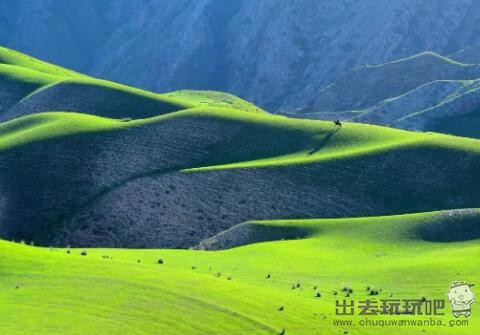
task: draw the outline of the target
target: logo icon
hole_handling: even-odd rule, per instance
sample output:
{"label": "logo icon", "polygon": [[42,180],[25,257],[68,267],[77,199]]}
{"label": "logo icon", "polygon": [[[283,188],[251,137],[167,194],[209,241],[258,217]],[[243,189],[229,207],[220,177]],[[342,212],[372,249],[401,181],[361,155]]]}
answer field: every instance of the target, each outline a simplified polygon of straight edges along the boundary
{"label": "logo icon", "polygon": [[471,288],[475,284],[469,284],[464,281],[455,281],[450,284],[449,290],[446,294],[451,304],[452,313],[457,319],[460,315],[464,315],[467,318],[471,315],[471,306],[475,301],[475,296]]}

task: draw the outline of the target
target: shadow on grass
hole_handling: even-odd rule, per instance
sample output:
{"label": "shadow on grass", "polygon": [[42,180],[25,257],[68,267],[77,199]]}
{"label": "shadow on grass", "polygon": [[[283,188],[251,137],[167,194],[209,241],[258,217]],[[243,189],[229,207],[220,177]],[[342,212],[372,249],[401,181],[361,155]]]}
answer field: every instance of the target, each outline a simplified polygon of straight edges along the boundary
{"label": "shadow on grass", "polygon": [[334,128],[336,129],[332,130],[325,135],[316,145],[308,154],[311,155],[321,150],[329,141],[333,136],[336,133],[341,129],[339,128]]}

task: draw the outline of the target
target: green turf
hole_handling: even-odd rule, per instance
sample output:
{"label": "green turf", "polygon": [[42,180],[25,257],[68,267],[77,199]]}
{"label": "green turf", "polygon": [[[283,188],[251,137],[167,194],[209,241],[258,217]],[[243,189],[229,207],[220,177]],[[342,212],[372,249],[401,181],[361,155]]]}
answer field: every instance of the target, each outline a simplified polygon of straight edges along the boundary
{"label": "green turf", "polygon": [[[443,243],[426,241],[415,234],[415,228],[435,221],[438,212],[406,216],[350,219],[255,222],[250,224],[303,227],[312,232],[303,240],[262,243],[216,252],[185,250],[114,250],[90,249],[86,257],[80,255],[81,250],[73,250],[68,255],[65,249],[36,248],[5,242],[0,242],[0,329],[9,334],[103,334],[108,333],[161,334],[276,334],[284,328],[291,334],[366,334],[384,334],[385,328],[333,326],[335,307],[336,297],[331,294],[345,286],[354,288],[353,300],[367,299],[366,285],[383,289],[378,298],[418,298],[441,299],[451,281],[458,279],[474,281],[479,277],[476,262],[480,247],[477,241]],[[276,116],[246,113],[226,108],[196,108],[152,118],[125,122],[76,113],[44,113],[20,118],[0,125],[0,147],[4,150],[27,143],[84,133],[123,130],[180,117],[215,118],[281,130],[306,143],[305,148],[292,152],[288,159],[283,155],[262,160],[261,164],[272,165],[330,159],[374,151],[380,148],[395,150],[397,145],[430,145],[478,152],[478,141],[429,133],[415,133],[367,125],[347,124],[324,143],[323,138],[333,130],[330,122],[313,122]],[[407,333],[450,334],[451,327],[434,328],[411,326]],[[469,334],[480,329],[478,318],[471,317],[469,327],[455,327],[455,333]],[[321,151],[310,153],[306,150],[316,143],[321,145]],[[405,328],[389,329],[391,334],[405,334]],[[447,306],[443,322],[451,320]],[[291,285],[298,282],[302,288],[292,290]],[[254,167],[259,161],[244,163]],[[157,263],[158,258],[165,260],[163,266]],[[323,294],[321,298],[314,297],[317,291]],[[349,318],[359,323],[360,316]],[[264,278],[270,272],[271,279]],[[408,320],[409,316],[398,317]]]}
{"label": "green turf", "polygon": [[84,75],[71,70],[47,63],[37,59],[8,48],[0,47],[0,85],[4,82],[14,82],[24,85],[28,85],[28,90],[24,95],[24,99],[54,85],[64,83],[75,83],[94,86],[111,88],[122,92],[139,96],[176,105],[178,106],[178,110],[195,107],[213,107],[230,108],[255,113],[266,113],[266,112],[252,104],[244,100],[229,94],[221,92],[209,91],[200,91],[184,90],[167,93],[156,93]]}
{"label": "green turf", "polygon": [[180,90],[165,94],[167,96],[189,101],[198,105],[202,107],[227,107],[250,112],[257,113],[266,113],[266,112],[253,104],[248,102],[233,95],[226,93],[214,91],[183,90]]}
{"label": "green turf", "polygon": [[0,47],[0,64],[7,64],[29,69],[46,74],[62,77],[77,78],[81,78],[88,77],[84,75],[49,63],[47,63],[42,61],[14,50],[3,47]]}
{"label": "green turf", "polygon": [[[384,334],[387,328],[334,326],[333,320],[348,319],[358,323],[364,316],[343,317],[335,315],[335,299],[345,299],[344,285],[354,290],[350,298],[357,301],[369,298],[366,286],[382,289],[376,299],[443,299],[449,283],[457,279],[476,281],[479,274],[476,260],[480,251],[478,240],[446,243],[427,242],[412,233],[418,226],[432,224],[441,213],[426,213],[413,215],[375,218],[257,222],[251,224],[307,226],[313,233],[306,239],[255,244],[223,251],[88,249],[86,256],[80,256],[81,250],[51,249],[33,247],[0,241],[0,329],[7,334],[103,334],[107,333],[156,334],[277,334],[283,327],[287,334],[348,334]],[[389,334],[474,334],[480,330],[480,323],[475,304],[468,326],[449,327],[416,326],[388,328]],[[412,319],[417,317],[403,316],[370,316],[371,319]],[[447,304],[445,316],[436,317],[447,323],[453,319]],[[300,288],[291,289],[293,283],[300,283]],[[157,264],[160,257],[165,264]],[[315,297],[318,291],[323,297]]]}
{"label": "green turf", "polygon": [[[168,250],[88,249],[86,257],[78,250],[39,248],[0,240],[0,330],[6,334],[277,334],[284,328],[287,334],[366,334],[474,334],[480,331],[480,308],[474,305],[469,327],[449,327],[413,326],[408,328],[350,327],[333,325],[335,306],[335,300],[347,298],[340,288],[348,286],[354,289],[351,298],[357,301],[368,298],[367,286],[383,289],[377,298],[442,299],[450,282],[460,279],[475,282],[479,279],[478,260],[480,249],[477,239],[453,239],[449,242],[425,238],[421,231],[438,224],[443,213],[435,212],[390,217],[248,222],[254,226],[264,226],[270,229],[301,229],[308,232],[304,239],[253,244],[224,251]],[[178,111],[150,118],[125,121],[84,114],[56,111],[26,116],[0,124],[0,152],[39,142],[86,134],[126,131],[178,118],[225,121],[227,125],[241,125],[245,131],[221,152],[226,163],[219,165],[212,160],[187,171],[292,165],[360,157],[380,152],[393,152],[405,148],[441,148],[444,155],[458,151],[480,156],[480,141],[431,133],[410,132],[381,127],[351,123],[336,132],[331,122],[310,121],[270,115],[241,99],[218,92],[181,91],[163,94],[157,94],[89,77],[39,61],[11,50],[0,48],[0,80],[26,85],[21,98],[26,99],[54,85],[64,82],[106,87],[178,105]],[[446,315],[440,318],[445,322],[452,320],[447,301]],[[460,218],[453,227],[460,230],[466,227]],[[249,151],[246,155],[236,155],[240,149]],[[348,318],[358,323],[363,317]],[[300,288],[292,289],[293,283],[300,283]],[[455,236],[448,228],[444,235]],[[407,320],[412,317],[405,315],[397,318]],[[386,316],[379,319],[398,319]],[[160,257],[165,264],[157,264]],[[258,138],[267,139],[258,144]],[[314,297],[318,291],[323,297]]]}
{"label": "green turf", "polygon": [[34,69],[25,68],[13,65],[3,64],[0,63],[0,77],[6,80],[14,82],[22,82],[26,84],[32,84],[38,87],[51,84],[59,81],[63,78],[55,75],[34,70]]}
{"label": "green turf", "polygon": [[[176,118],[195,117],[205,119],[218,119],[243,124],[247,127],[260,127],[266,132],[276,130],[290,136],[283,139],[282,145],[287,149],[291,146],[293,151],[278,156],[275,150],[269,153],[267,148],[264,159],[242,162],[234,162],[230,164],[195,168],[187,171],[264,166],[302,164],[325,160],[338,159],[382,151],[394,150],[405,147],[427,146],[463,150],[477,154],[480,153],[480,147],[477,140],[434,133],[426,133],[403,131],[390,128],[363,124],[347,123],[341,130],[335,130],[331,122],[295,119],[267,114],[247,113],[238,110],[226,108],[205,107],[188,109],[151,118],[134,120],[127,122],[85,114],[64,112],[49,112],[30,115],[0,124],[0,148],[7,149],[15,146],[46,139],[92,132],[111,131],[162,122],[169,119]],[[272,147],[279,138],[272,138]]]}

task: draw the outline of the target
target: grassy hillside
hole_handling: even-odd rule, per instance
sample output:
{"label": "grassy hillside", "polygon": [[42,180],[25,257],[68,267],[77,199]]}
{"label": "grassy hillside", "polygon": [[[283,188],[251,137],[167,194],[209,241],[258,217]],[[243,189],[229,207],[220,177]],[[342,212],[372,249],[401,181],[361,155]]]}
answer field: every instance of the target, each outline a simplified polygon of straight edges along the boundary
{"label": "grassy hillside", "polygon": [[[478,232],[462,242],[456,239],[447,242],[429,241],[417,232],[436,226],[437,220],[454,215],[457,229],[467,228],[474,217],[478,220],[479,210],[458,212],[442,212],[378,218],[251,223],[267,225],[275,229],[280,226],[304,227],[312,232],[303,239],[256,244],[224,251],[87,249],[87,256],[80,256],[82,249],[48,249],[1,242],[0,309],[4,317],[0,319],[0,328],[8,334],[54,334],[59,333],[80,334],[99,334],[125,332],[133,334],[279,334],[283,328],[287,334],[384,334],[387,328],[390,334],[472,334],[480,329],[475,306],[468,326],[449,326],[450,320],[454,320],[446,300],[445,316],[438,316],[447,326],[415,326],[386,328],[371,326],[362,328],[358,323],[366,317],[357,315],[344,317],[335,315],[335,299],[353,299],[357,302],[366,299],[444,299],[450,282],[459,278],[474,281],[478,274],[475,258],[479,253]],[[396,316],[371,316],[371,320],[426,319],[430,317]],[[332,320],[352,320],[356,326],[336,326]],[[350,297],[345,297],[342,287],[353,288]],[[370,296],[367,287],[378,290],[378,295]],[[292,289],[298,283],[300,287]]]}
{"label": "grassy hillside", "polygon": [[0,47],[0,120],[4,121],[35,113],[53,111],[64,111],[79,112],[114,118],[146,118],[194,107],[217,107],[237,109],[249,112],[264,113],[261,109],[239,98],[225,93],[209,91],[191,91],[187,90],[162,94],[155,93],[91,77],[38,60],[34,58],[9,49]]}
{"label": "grassy hillside", "polygon": [[[78,74],[5,49],[0,49],[0,239],[0,331],[9,334],[384,334],[385,328],[358,325],[363,316],[345,317],[355,325],[335,325],[335,299],[367,299],[376,290],[375,298],[442,299],[453,280],[476,282],[480,210],[480,194],[480,140],[430,133],[414,132],[347,122],[339,130],[330,122],[295,119],[272,115],[237,97],[222,92],[184,91],[158,94]],[[444,316],[439,317],[447,326],[409,326],[408,334],[448,334],[452,331],[448,300]],[[471,317],[468,326],[454,326],[457,334],[472,334],[480,329],[478,318]],[[407,328],[390,328],[390,334],[405,334]],[[411,316],[404,314],[394,319],[411,320]],[[228,249],[220,251],[190,250],[186,249]],[[344,286],[353,290],[347,298]],[[102,249],[73,249],[98,246]]]}
{"label": "grassy hillside", "polygon": [[41,73],[59,77],[77,78],[88,77],[84,75],[77,72],[66,69],[65,68],[48,63],[22,53],[4,47],[0,47],[0,64],[5,64],[33,70]]}
{"label": "grassy hillside", "polygon": [[189,109],[152,118],[128,121],[109,119],[89,115],[69,113],[41,113],[0,124],[0,180],[5,191],[2,211],[5,221],[1,232],[4,237],[32,240],[38,244],[139,247],[188,247],[246,220],[277,219],[399,214],[415,211],[426,211],[475,206],[480,199],[476,188],[479,184],[480,150],[476,140],[426,133],[415,133],[367,125],[348,123],[339,131],[329,122],[299,120],[259,113],[248,113],[228,108],[205,107]]}

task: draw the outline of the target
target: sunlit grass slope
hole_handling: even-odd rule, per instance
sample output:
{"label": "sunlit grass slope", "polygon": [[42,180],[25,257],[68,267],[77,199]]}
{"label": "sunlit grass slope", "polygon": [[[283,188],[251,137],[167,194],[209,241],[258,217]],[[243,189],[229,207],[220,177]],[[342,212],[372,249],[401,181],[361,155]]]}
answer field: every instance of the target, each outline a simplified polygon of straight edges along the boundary
{"label": "sunlit grass slope", "polygon": [[[127,204],[142,214],[154,205],[154,219],[147,216],[134,217],[136,228],[118,219],[115,243],[130,246],[134,237],[161,232],[154,240],[175,238],[182,247],[240,222],[226,218],[221,227],[214,226],[224,218],[219,208],[230,213],[243,207],[255,210],[233,215],[235,220],[243,214],[249,221],[215,235],[206,245],[233,249],[217,251],[150,249],[85,249],[65,249],[39,248],[0,240],[0,332],[7,334],[341,334],[385,334],[385,327],[359,327],[360,316],[344,317],[355,321],[355,326],[334,326],[336,299],[370,299],[368,287],[379,290],[378,299],[443,299],[450,282],[457,280],[478,281],[479,232],[478,209],[389,216],[333,219],[257,220],[261,217],[299,217],[298,213],[312,213],[313,208],[333,207],[332,216],[350,209],[342,206],[346,196],[355,213],[376,212],[406,213],[419,206],[424,210],[477,206],[480,141],[432,133],[419,133],[345,122],[343,129],[335,129],[331,122],[300,120],[271,115],[237,97],[217,92],[186,91],[158,94],[90,77],[2,48],[0,54],[1,117],[0,130],[0,214],[2,234],[43,243],[69,240],[68,230],[84,226],[100,233],[84,240],[97,245],[112,245],[107,235],[115,231],[106,222]],[[389,334],[473,334],[480,331],[475,304],[468,326],[389,328]],[[186,235],[195,239],[181,243],[180,225],[175,228],[176,216],[158,218],[167,206],[188,219]],[[229,199],[228,190],[208,192],[217,183],[235,190],[252,183],[247,196],[238,191]],[[128,202],[102,207],[104,196],[120,194]],[[200,220],[199,208],[211,216],[210,224]],[[275,199],[266,206],[262,201],[274,191]],[[442,321],[452,321],[447,304]],[[158,193],[145,192],[145,179]],[[341,288],[354,289],[349,298]],[[54,234],[63,229],[65,240]],[[161,220],[171,226],[153,226]],[[68,220],[78,214],[83,221]],[[135,245],[149,244],[139,238]],[[432,176],[425,175],[420,169],[427,169]],[[98,209],[89,216],[90,207]]]}
{"label": "sunlit grass slope", "polygon": [[253,104],[228,93],[213,91],[184,90],[183,90],[173,92],[165,94],[167,96],[189,101],[203,107],[228,107],[240,110],[247,111],[255,113],[267,113],[261,109]]}
{"label": "sunlit grass slope", "polygon": [[[331,122],[310,120],[294,119],[268,114],[246,114],[241,110],[213,107],[203,107],[201,108],[191,108],[155,117],[125,121],[85,114],[65,112],[49,112],[30,115],[0,124],[0,145],[5,149],[26,143],[38,141],[48,138],[60,138],[64,136],[74,136],[78,134],[115,131],[158,124],[170,120],[180,119],[219,120],[234,124],[240,124],[244,126],[243,134],[246,138],[251,130],[258,129],[262,132],[274,132],[278,135],[282,134],[289,135],[280,137],[284,150],[269,150],[280,138],[271,138],[271,143],[259,143],[259,147],[265,148],[265,159],[242,162],[231,162],[231,164],[194,168],[188,171],[278,165],[308,163],[323,159],[334,159],[365,154],[378,151],[392,150],[401,147],[430,146],[453,150],[463,150],[480,154],[479,140],[432,133],[411,132],[384,127],[353,123],[346,123],[343,129],[335,129]],[[237,147],[242,145],[243,138],[238,138]],[[259,149],[251,147],[252,152]]]}
{"label": "sunlit grass slope", "polygon": [[87,76],[34,58],[13,50],[0,47],[0,91],[6,95],[0,100],[0,120],[9,120],[26,115],[54,110],[61,110],[93,114],[115,118],[138,118],[151,117],[192,107],[219,107],[236,109],[254,113],[266,113],[254,105],[232,95],[220,92],[208,91],[190,91],[186,90],[175,92],[160,94],[108,81]]}
{"label": "sunlit grass slope", "polygon": [[[477,309],[475,305],[468,326],[449,327],[448,322],[453,319],[447,302],[444,316],[437,316],[447,325],[442,327],[422,326],[384,328],[371,326],[361,327],[358,322],[366,316],[335,316],[335,300],[352,299],[356,301],[368,299],[444,299],[449,283],[455,280],[476,281],[479,277],[477,260],[480,250],[477,234],[464,241],[428,242],[416,231],[434,228],[439,218],[451,215],[457,217],[453,224],[459,229],[469,227],[461,225],[465,216],[478,218],[479,210],[471,210],[465,213],[437,212],[393,217],[253,223],[275,227],[285,225],[308,228],[312,233],[303,239],[255,244],[223,251],[88,249],[83,257],[80,250],[38,248],[7,242],[0,243],[0,329],[7,334],[94,334],[117,333],[143,334],[279,334],[284,329],[286,334],[384,334],[387,329],[389,334],[474,334],[480,330],[480,321],[475,316]],[[425,316],[370,316],[374,319],[429,319]],[[332,320],[353,319],[354,326],[334,326]],[[379,295],[370,296],[367,288],[379,290]],[[349,298],[342,287],[354,289]]]}
{"label": "sunlit grass slope", "polygon": [[48,63],[27,55],[14,50],[3,47],[0,47],[0,64],[6,64],[23,68],[29,69],[33,71],[37,71],[44,74],[48,74],[53,76],[64,77],[77,78],[88,77],[84,75],[74,71],[70,70]]}
{"label": "sunlit grass slope", "polygon": [[[4,191],[2,237],[24,239],[43,245],[117,246],[122,247],[190,247],[244,220],[386,215],[478,206],[480,147],[478,140],[428,133],[418,133],[346,122],[340,131],[330,122],[300,120],[260,113],[249,113],[229,108],[204,107],[187,109],[150,118],[127,121],[77,113],[56,112],[33,114],[0,124],[0,174]],[[124,201],[133,209],[127,212]]]}

